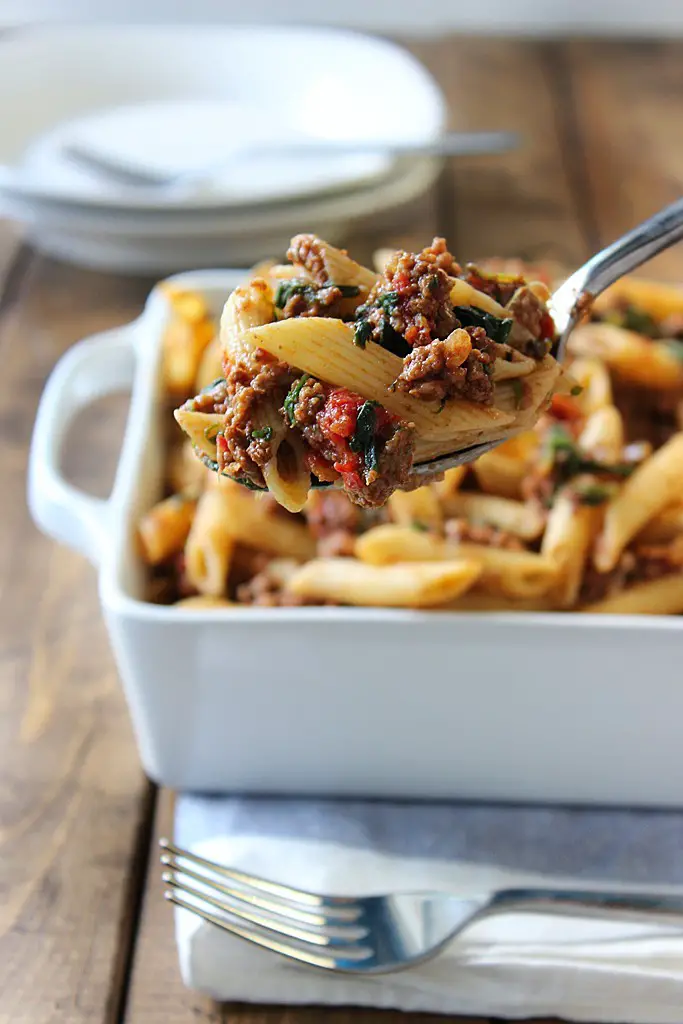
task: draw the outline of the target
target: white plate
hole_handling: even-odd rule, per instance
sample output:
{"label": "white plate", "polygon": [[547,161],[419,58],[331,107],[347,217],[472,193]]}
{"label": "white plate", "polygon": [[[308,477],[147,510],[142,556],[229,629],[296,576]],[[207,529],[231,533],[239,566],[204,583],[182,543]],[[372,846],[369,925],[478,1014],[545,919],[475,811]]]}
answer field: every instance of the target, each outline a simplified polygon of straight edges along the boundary
{"label": "white plate", "polygon": [[[234,149],[236,138],[277,140],[282,138],[426,140],[437,135],[444,125],[445,109],[441,93],[423,67],[406,51],[385,41],[349,32],[300,28],[109,26],[38,31],[0,43],[0,105],[13,113],[0,126],[0,164],[19,166],[17,184],[72,205],[107,205],[130,209],[196,208],[270,202],[338,189],[383,178],[392,162],[379,155],[239,162],[223,171],[212,185],[187,196],[119,190],[70,164],[60,149],[65,141],[87,141],[96,151],[156,170],[181,170],[200,165]],[[11,196],[11,183],[3,181],[3,191]]]}
{"label": "white plate", "polygon": [[21,219],[29,219],[28,235],[35,247],[48,255],[84,266],[124,273],[162,274],[184,269],[221,265],[245,265],[266,257],[282,256],[292,235],[301,230],[312,230],[336,244],[342,242],[356,223],[388,228],[422,194],[432,186],[440,170],[440,161],[422,160],[406,164],[401,172],[382,184],[340,196],[319,198],[316,203],[305,205],[291,204],[244,217],[227,212],[217,215],[185,214],[174,219],[141,215],[136,219],[113,215],[100,215],[94,225],[88,217],[65,216],[61,208],[32,222],[29,210]]}

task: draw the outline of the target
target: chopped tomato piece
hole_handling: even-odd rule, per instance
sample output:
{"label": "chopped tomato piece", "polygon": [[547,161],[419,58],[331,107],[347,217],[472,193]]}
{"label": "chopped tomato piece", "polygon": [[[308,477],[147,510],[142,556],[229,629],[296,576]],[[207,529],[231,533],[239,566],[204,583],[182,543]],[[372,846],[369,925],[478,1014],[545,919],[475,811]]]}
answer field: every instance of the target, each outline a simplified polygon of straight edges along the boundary
{"label": "chopped tomato piece", "polygon": [[575,421],[583,418],[583,413],[579,405],[571,396],[563,394],[555,394],[552,398],[550,412],[553,417],[560,420],[571,421]]}

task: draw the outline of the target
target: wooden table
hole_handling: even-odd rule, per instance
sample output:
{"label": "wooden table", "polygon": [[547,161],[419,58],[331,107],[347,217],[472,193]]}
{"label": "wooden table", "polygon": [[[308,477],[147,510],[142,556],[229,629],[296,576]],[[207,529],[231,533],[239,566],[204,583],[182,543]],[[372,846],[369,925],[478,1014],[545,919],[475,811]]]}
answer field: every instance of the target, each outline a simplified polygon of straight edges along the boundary
{"label": "wooden table", "polygon": [[[172,828],[172,794],[157,790],[142,774],[98,606],[94,571],[80,558],[40,537],[27,516],[24,496],[27,449],[36,404],[45,378],[59,355],[80,336],[136,316],[152,282],[79,270],[51,262],[16,244],[7,226],[0,226],[0,389],[2,512],[0,548],[0,1024],[114,1022],[130,1024],[189,1024],[193,1021],[268,1024],[386,1024],[403,1018],[390,1012],[214,1006],[182,988],[176,961],[171,915],[160,894],[155,839]],[[678,128],[683,101],[683,45],[672,43],[537,42],[447,39],[411,46],[432,71],[450,100],[452,128],[510,128],[523,134],[525,147],[505,159],[459,161],[446,172],[434,197],[417,209],[415,222],[389,239],[359,239],[366,250],[372,242],[429,241],[436,230],[446,234],[460,259],[499,253],[578,264],[594,249],[683,192],[683,145]],[[69,454],[69,470],[77,481],[104,494],[123,420],[121,403],[110,403],[105,416],[91,417],[92,448]],[[652,270],[671,281],[683,277],[683,251],[661,255]]]}

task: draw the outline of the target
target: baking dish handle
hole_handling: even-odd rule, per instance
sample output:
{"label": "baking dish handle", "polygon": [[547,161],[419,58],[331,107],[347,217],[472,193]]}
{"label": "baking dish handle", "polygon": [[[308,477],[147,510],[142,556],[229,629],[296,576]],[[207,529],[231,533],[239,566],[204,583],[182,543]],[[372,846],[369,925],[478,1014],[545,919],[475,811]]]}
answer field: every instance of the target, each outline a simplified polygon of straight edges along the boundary
{"label": "baking dish handle", "polygon": [[70,484],[63,475],[60,466],[61,451],[69,426],[78,412],[99,398],[115,392],[131,390],[135,368],[134,325],[130,324],[91,337],[77,343],[62,356],[49,376],[40,400],[30,447],[28,473],[28,503],[33,519],[43,532],[86,556],[93,564],[97,564],[105,544],[109,525],[109,500],[97,498]]}

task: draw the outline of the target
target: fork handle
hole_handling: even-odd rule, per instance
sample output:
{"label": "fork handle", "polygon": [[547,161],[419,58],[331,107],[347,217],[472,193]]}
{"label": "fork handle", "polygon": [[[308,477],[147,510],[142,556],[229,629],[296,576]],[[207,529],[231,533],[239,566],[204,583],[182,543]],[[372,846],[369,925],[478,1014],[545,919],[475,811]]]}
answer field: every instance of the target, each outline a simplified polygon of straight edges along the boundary
{"label": "fork handle", "polygon": [[535,888],[517,888],[501,891],[495,894],[487,907],[487,911],[532,910],[536,912],[555,914],[570,914],[579,909],[592,912],[591,916],[606,917],[618,912],[667,918],[683,915],[683,895],[637,892],[615,892],[594,890]]}
{"label": "fork handle", "polygon": [[584,277],[582,290],[590,292],[594,296],[598,295],[617,280],[634,270],[662,251],[683,238],[683,199],[679,199],[656,213],[597,254],[582,267]]}

